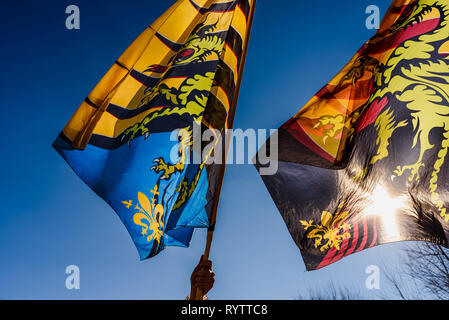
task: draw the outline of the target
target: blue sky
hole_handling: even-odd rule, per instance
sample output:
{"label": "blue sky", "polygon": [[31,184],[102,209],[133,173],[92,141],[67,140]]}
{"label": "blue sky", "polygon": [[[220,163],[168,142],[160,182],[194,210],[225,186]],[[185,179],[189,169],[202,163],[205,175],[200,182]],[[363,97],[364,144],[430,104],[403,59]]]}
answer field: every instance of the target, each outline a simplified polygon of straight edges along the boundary
{"label": "blue sky", "polygon": [[[166,0],[29,1],[17,0],[1,4],[0,17],[2,45],[1,109],[2,125],[0,165],[3,171],[0,181],[1,208],[0,241],[0,299],[183,299],[189,291],[189,277],[204,249],[206,234],[204,230],[196,230],[190,249],[168,248],[155,258],[141,262],[130,237],[113,210],[90,190],[51,147],[53,141],[75,110],[116,59],[133,40],[174,2]],[[338,72],[355,52],[375,32],[365,28],[365,8],[369,5],[378,5],[383,15],[389,4],[388,0],[295,1],[287,0],[270,1],[260,0],[257,7],[235,123],[236,128],[277,128],[304,105],[320,88]],[[395,268],[401,267],[404,244],[390,244],[363,251],[318,271],[306,272],[299,250],[294,244],[277,210],[254,167],[250,165],[232,165],[227,168],[211,256],[216,274],[216,285],[209,295],[211,299],[293,299],[312,288],[325,291],[330,281],[360,293],[365,299],[384,295],[392,297],[387,279],[381,275],[381,290],[373,292],[365,289],[366,267],[373,264],[383,269],[384,263]],[[81,272],[81,290],[67,290],[65,286],[65,267],[72,264],[78,265]],[[65,8],[72,4],[78,5],[81,12],[81,30],[65,29]]]}

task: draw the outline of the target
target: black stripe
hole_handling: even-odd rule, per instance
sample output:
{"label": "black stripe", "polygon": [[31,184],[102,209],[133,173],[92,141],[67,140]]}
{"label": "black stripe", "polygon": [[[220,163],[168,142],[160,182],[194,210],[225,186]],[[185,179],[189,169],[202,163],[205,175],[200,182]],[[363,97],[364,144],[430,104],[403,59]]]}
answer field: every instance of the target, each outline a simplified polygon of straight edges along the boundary
{"label": "black stripe", "polygon": [[216,82],[222,87],[227,94],[229,98],[230,101],[232,101],[233,96],[235,89],[236,84],[235,83],[234,71],[223,61],[220,60],[217,70],[217,74],[215,78]]}
{"label": "black stripe", "polygon": [[59,138],[65,142],[70,145],[72,145],[73,142],[62,132],[64,131],[61,131],[59,135]]}
{"label": "black stripe", "polygon": [[[374,240],[375,242],[373,246],[374,246],[378,243],[379,235],[379,230],[378,225],[379,217],[376,217],[372,216],[368,218],[368,231],[370,235],[368,238],[368,240],[365,248],[371,248],[371,244]],[[376,228],[376,239],[374,239],[374,228]]]}
{"label": "black stripe", "polygon": [[120,136],[116,138],[112,138],[95,134],[93,134],[89,140],[89,144],[103,149],[111,150],[116,149],[125,144],[128,141],[120,141],[121,135]]}
{"label": "black stripe", "polygon": [[345,249],[344,253],[341,258],[343,258],[347,256],[349,249],[353,246],[351,245],[355,245],[355,246],[352,250],[352,254],[356,252],[358,246],[357,243],[360,238],[361,231],[362,233],[363,231],[363,226],[360,222],[359,224],[359,219],[357,219],[354,221],[356,222],[352,221],[353,223],[357,223],[358,227],[358,238],[354,238],[354,226],[351,226],[351,228],[350,232],[351,236],[348,242],[348,244],[346,250]]}
{"label": "black stripe", "polygon": [[157,84],[160,79],[161,78],[157,78],[146,75],[134,69],[130,72],[130,76],[147,87],[151,87],[150,88]]}
{"label": "black stripe", "polygon": [[238,65],[239,67],[242,56],[243,48],[243,42],[241,37],[239,33],[231,26],[228,32],[228,34],[226,40],[226,44],[230,47],[237,57]]}
{"label": "black stripe", "polygon": [[215,78],[217,85],[221,86],[226,93],[228,97],[230,105],[232,103],[235,90],[234,73],[233,71],[227,64],[220,60]]}
{"label": "black stripe", "polygon": [[[353,237],[354,235],[352,231],[354,231],[352,230],[354,229],[350,230],[350,238],[348,240],[348,244],[343,254],[340,259],[346,257],[347,254],[352,245],[355,240]],[[336,256],[337,255],[341,252],[337,252]],[[355,247],[353,252],[354,253],[355,251]]]}
{"label": "black stripe", "polygon": [[91,106],[92,107],[98,109],[99,107],[90,100],[88,96],[87,98],[85,98],[84,102]]}
{"label": "black stripe", "polygon": [[197,74],[203,74],[207,72],[213,72],[217,68],[218,60],[212,60],[198,63],[194,63],[184,64],[172,66],[162,78],[157,78],[146,75],[136,70],[132,70],[130,74],[135,79],[143,84],[148,87],[153,87],[159,81],[162,79],[167,79],[177,77],[186,77]]}
{"label": "black stripe", "polygon": [[204,14],[211,11],[216,12],[226,12],[234,10],[237,3],[237,1],[236,0],[228,2],[220,3],[215,3],[210,6],[210,8],[201,7],[192,0],[190,0],[190,2],[195,9],[198,10],[200,14]]}
{"label": "black stripe", "polygon": [[156,36],[167,46],[172,50],[176,52],[180,50],[183,45],[172,41],[161,34],[160,33],[156,33]]}
{"label": "black stripe", "polygon": [[151,104],[147,104],[139,108],[135,109],[127,109],[117,105],[110,103],[106,111],[115,117],[121,120],[128,119],[132,118],[146,111],[150,110],[154,108],[159,108],[162,106],[156,106]]}
{"label": "black stripe", "polygon": [[[363,239],[365,236],[363,221],[363,217],[360,217],[359,222],[359,235],[356,243],[356,247],[355,248],[354,253],[358,251],[359,249],[362,250],[365,248],[360,249],[363,241]],[[366,219],[367,227],[368,225],[368,219]],[[369,226],[367,229],[367,232],[369,232]],[[366,242],[367,244],[368,242],[368,238]],[[368,234],[365,235],[368,237]],[[365,245],[366,247],[366,244]]]}
{"label": "black stripe", "polygon": [[131,118],[144,111],[140,108],[136,109],[127,109],[117,105],[110,103],[112,104],[109,104],[106,110],[109,113],[120,120],[127,119]]}
{"label": "black stripe", "polygon": [[116,64],[121,67],[127,70],[127,71],[131,71],[129,69],[118,61],[115,61],[115,65]]}
{"label": "black stripe", "polygon": [[164,237],[162,237],[161,240],[162,240],[160,244],[156,241],[153,241],[153,245],[151,250],[149,254],[145,259],[148,259],[155,256],[156,255],[164,248]]}
{"label": "black stripe", "polygon": [[[374,239],[374,216],[368,216],[367,219],[367,232],[368,234],[366,243],[363,249],[371,248],[370,247],[370,246]],[[378,216],[376,220],[379,219]]]}
{"label": "black stripe", "polygon": [[[305,164],[311,166],[322,168],[330,169],[345,168],[341,166],[337,166],[333,163],[322,157],[308,148],[293,136],[285,129],[282,127],[278,129],[278,143],[277,145],[279,152],[278,156],[280,161],[288,163],[299,164]],[[269,148],[270,144],[267,144],[267,148]]]}
{"label": "black stripe", "polygon": [[225,107],[221,101],[213,94],[209,94],[208,100],[203,116],[204,120],[208,123],[214,128],[220,130],[224,129],[227,117],[227,112]]}
{"label": "black stripe", "polygon": [[[170,115],[162,117],[151,120],[151,125],[148,132],[150,134],[164,132],[170,132],[176,129],[187,127],[192,125],[193,118],[188,114],[181,115],[175,114]],[[89,144],[100,148],[105,149],[111,150],[116,149],[128,143],[129,139],[123,132],[120,135],[114,138],[96,134],[92,135],[89,141]]]}
{"label": "black stripe", "polygon": [[238,5],[244,14],[247,21],[248,21],[248,17],[250,10],[250,5],[248,0],[240,0],[238,4]]}

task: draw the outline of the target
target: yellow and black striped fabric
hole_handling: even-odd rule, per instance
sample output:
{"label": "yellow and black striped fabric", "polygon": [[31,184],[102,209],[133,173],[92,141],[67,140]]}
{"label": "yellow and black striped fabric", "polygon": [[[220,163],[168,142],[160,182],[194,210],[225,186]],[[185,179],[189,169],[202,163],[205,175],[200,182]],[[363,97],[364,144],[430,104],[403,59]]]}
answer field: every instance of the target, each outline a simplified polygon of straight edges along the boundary
{"label": "yellow and black striped fabric", "polygon": [[[221,129],[229,125],[226,120],[238,80],[238,72],[246,39],[251,0],[220,1],[214,0],[179,0],[165,13],[139,36],[114,64],[80,106],[63,130],[62,137],[76,148],[82,149],[89,143],[99,147],[109,149],[116,148],[137,136],[153,132],[168,131],[178,127],[186,121],[194,121],[210,127]],[[169,119],[172,125],[167,125]]]}
{"label": "yellow and black striped fabric", "polygon": [[[225,129],[232,126],[254,6],[255,0],[179,0],[165,13],[142,33],[121,56],[82,103],[56,140],[53,146],[87,184],[115,210],[128,230],[139,252],[141,260],[152,257],[168,246],[188,246],[195,228],[214,228],[213,209],[218,203],[217,186],[219,182],[221,164],[208,162],[220,139],[207,143],[209,154],[203,155],[206,145],[197,150],[193,142],[195,128],[219,130],[213,132],[216,137]],[[203,157],[198,162],[192,159],[198,154]],[[176,150],[174,158],[171,151]]]}

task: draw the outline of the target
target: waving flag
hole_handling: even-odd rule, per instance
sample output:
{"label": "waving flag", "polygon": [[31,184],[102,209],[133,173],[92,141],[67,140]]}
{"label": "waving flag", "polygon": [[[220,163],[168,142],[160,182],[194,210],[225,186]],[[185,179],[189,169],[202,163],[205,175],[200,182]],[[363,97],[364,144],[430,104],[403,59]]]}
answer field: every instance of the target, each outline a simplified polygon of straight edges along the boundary
{"label": "waving flag", "polygon": [[396,0],[392,4],[375,36],[366,42],[340,73],[323,88],[293,117],[278,130],[279,169],[275,175],[262,177],[304,259],[307,270],[318,269],[358,251],[388,242],[407,240],[425,240],[447,246],[449,226],[449,156],[449,3],[442,0]]}
{"label": "waving flag", "polygon": [[165,13],[139,36],[114,64],[77,110],[54,143],[54,147],[84,181],[115,210],[128,230],[139,252],[141,259],[152,257],[168,246],[188,246],[195,227],[208,227],[216,188],[217,170],[215,165],[207,163],[207,155],[194,162],[195,154],[202,154],[203,149],[194,149],[193,136],[196,128],[212,128],[221,131],[232,124],[233,116],[229,116],[239,81],[239,69],[243,63],[245,39],[250,27],[248,16],[253,1],[247,0],[219,1],[215,0],[179,0]]}

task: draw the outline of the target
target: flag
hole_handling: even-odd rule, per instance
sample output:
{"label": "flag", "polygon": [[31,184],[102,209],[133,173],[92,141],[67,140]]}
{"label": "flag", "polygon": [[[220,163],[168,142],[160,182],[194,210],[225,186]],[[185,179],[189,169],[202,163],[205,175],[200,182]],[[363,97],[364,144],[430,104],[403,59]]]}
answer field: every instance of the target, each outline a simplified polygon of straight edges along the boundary
{"label": "flag", "polygon": [[[272,139],[266,142],[267,149],[278,148],[278,171],[273,175],[261,176],[280,212],[293,239],[300,250],[307,269],[312,270],[321,268],[349,255],[380,244],[408,240],[424,240],[447,246],[449,225],[449,182],[448,178],[449,114],[449,3],[441,0],[395,0],[386,14],[377,33],[367,41],[343,69],[326,85],[295,115],[278,129],[278,144]],[[260,160],[255,167],[262,167]]]}
{"label": "flag", "polygon": [[114,209],[129,232],[138,250],[141,259],[147,259],[157,254],[167,246],[188,247],[194,228],[204,228],[209,227],[216,186],[218,167],[209,161],[212,151],[201,157],[205,147],[195,147],[193,136],[212,128],[220,135],[223,130],[232,125],[232,110],[244,59],[244,52],[249,33],[252,0],[221,1],[217,0],[179,0],[137,38],[115,63],[87,97],[64,128],[52,146],[68,163],[81,179]]}

